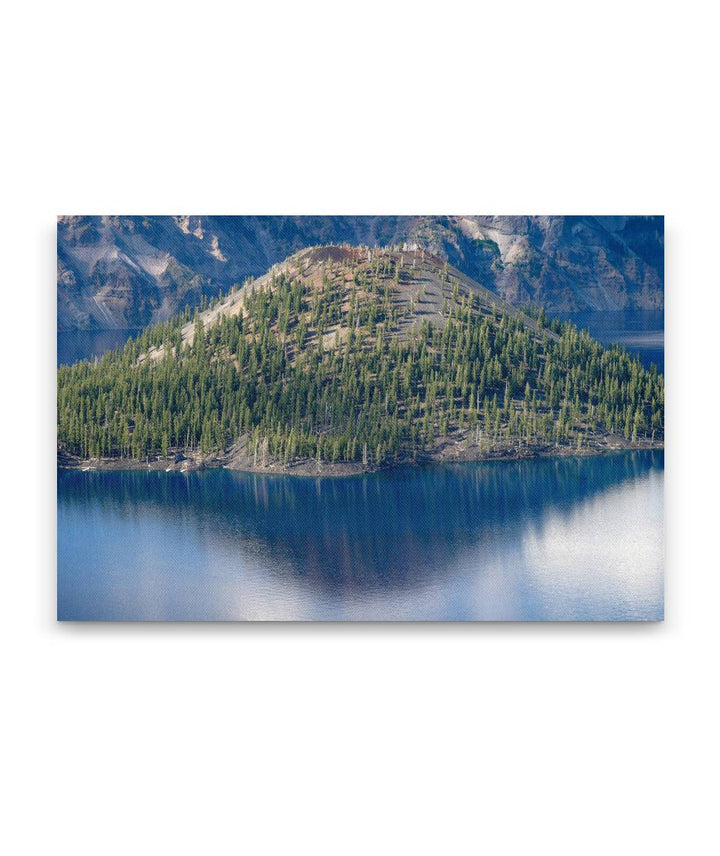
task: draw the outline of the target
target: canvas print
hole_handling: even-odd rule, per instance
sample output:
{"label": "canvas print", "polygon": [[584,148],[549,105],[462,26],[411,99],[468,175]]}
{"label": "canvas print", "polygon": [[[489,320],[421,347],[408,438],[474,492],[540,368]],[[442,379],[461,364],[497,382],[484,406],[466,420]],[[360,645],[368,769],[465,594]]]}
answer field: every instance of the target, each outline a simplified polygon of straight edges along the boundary
{"label": "canvas print", "polygon": [[664,325],[664,225],[662,216],[60,216],[57,225],[57,618],[72,621],[655,621],[663,619]]}

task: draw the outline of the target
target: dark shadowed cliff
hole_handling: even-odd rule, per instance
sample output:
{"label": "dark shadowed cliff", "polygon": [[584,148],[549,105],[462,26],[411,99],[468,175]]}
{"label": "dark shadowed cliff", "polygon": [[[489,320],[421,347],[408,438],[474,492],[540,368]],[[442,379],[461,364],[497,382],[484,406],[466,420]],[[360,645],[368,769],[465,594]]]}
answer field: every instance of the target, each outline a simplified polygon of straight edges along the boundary
{"label": "dark shadowed cliff", "polygon": [[423,248],[443,258],[514,305],[541,304],[548,310],[661,308],[663,304],[663,217],[529,216],[66,216],[58,218],[58,329],[102,329],[137,327],[170,317],[187,304],[194,308],[204,299],[265,271],[272,265],[304,247],[327,243],[377,246],[394,245]]}

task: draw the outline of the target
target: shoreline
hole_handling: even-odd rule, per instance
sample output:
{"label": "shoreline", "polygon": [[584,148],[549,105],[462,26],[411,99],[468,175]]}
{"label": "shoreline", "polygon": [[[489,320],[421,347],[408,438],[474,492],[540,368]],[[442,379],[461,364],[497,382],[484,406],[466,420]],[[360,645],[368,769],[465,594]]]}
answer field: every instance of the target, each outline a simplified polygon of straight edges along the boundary
{"label": "shoreline", "polygon": [[274,459],[264,465],[256,463],[254,457],[245,453],[244,447],[233,446],[225,455],[202,455],[196,452],[177,450],[165,457],[156,456],[141,460],[117,457],[82,459],[58,449],[57,469],[104,472],[117,471],[197,472],[208,469],[227,469],[233,471],[273,475],[287,475],[299,477],[330,477],[339,478],[370,474],[393,469],[417,467],[430,464],[447,464],[548,459],[597,457],[617,453],[635,451],[664,450],[664,438],[653,442],[643,439],[633,443],[618,437],[607,437],[591,441],[588,445],[580,447],[545,444],[518,445],[505,443],[493,443],[480,446],[467,444],[466,438],[440,443],[432,450],[388,461],[379,466],[365,465],[359,462],[324,462],[306,458],[286,465]]}

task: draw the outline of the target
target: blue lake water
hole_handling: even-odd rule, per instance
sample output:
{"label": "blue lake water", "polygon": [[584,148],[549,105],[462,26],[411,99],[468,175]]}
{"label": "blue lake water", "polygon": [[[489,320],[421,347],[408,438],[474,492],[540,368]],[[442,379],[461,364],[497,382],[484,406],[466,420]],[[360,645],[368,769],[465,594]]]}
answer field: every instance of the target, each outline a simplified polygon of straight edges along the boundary
{"label": "blue lake water", "polygon": [[[664,365],[663,351],[664,345],[664,314],[662,310],[630,310],[626,311],[590,311],[557,313],[557,317],[571,321],[582,329],[586,329],[603,344],[619,343],[628,348],[631,352],[639,355],[646,366],[653,362],[663,371]],[[93,358],[117,347],[124,345],[128,338],[139,333],[138,329],[125,330],[79,331],[66,331],[57,333],[57,364],[68,364],[81,359]]]}
{"label": "blue lake water", "polygon": [[658,620],[663,618],[663,451],[648,451],[589,458],[431,466],[342,479],[271,476],[217,470],[186,474],[155,472],[58,472],[58,618],[74,620],[227,620],[250,619],[331,620]]}
{"label": "blue lake water", "polygon": [[[108,473],[58,472],[58,618],[75,620],[232,620],[239,619],[410,620],[660,620],[663,616],[663,452],[623,453],[602,458],[468,464],[397,470],[346,479],[284,477],[212,471],[190,474],[146,472]],[[617,342],[664,371],[663,312],[584,312],[564,315],[606,344]],[[94,356],[124,343],[132,330],[58,333],[58,364]]]}
{"label": "blue lake water", "polygon": [[62,331],[57,332],[57,365],[70,364],[81,359],[91,359],[125,344],[129,338],[139,333],[141,329],[123,329],[117,330],[83,331],[84,330]]}
{"label": "blue lake water", "polygon": [[556,313],[561,319],[569,320],[581,329],[586,329],[592,336],[605,345],[619,344],[638,356],[647,368],[652,362],[664,373],[664,310],[627,310],[625,311],[589,311]]}

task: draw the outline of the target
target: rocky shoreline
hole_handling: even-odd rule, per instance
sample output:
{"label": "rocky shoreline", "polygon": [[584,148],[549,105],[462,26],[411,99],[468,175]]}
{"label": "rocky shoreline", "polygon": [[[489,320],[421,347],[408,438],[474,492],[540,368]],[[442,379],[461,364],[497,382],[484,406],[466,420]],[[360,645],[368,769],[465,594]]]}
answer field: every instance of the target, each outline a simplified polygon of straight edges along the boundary
{"label": "rocky shoreline", "polygon": [[245,443],[234,444],[225,455],[203,455],[196,451],[186,450],[174,450],[165,457],[153,456],[141,460],[119,457],[81,459],[58,448],[57,468],[87,471],[140,471],[187,472],[222,468],[236,471],[309,477],[345,477],[405,466],[417,466],[430,463],[450,463],[496,461],[512,461],[545,458],[589,457],[634,450],[664,449],[663,439],[651,441],[644,438],[632,443],[619,436],[609,435],[593,438],[581,447],[567,445],[490,442],[473,443],[467,435],[459,438],[447,438],[437,442],[432,450],[386,462],[382,466],[364,465],[360,462],[327,462],[308,457],[285,465],[279,460],[267,459],[264,464],[248,452]]}

